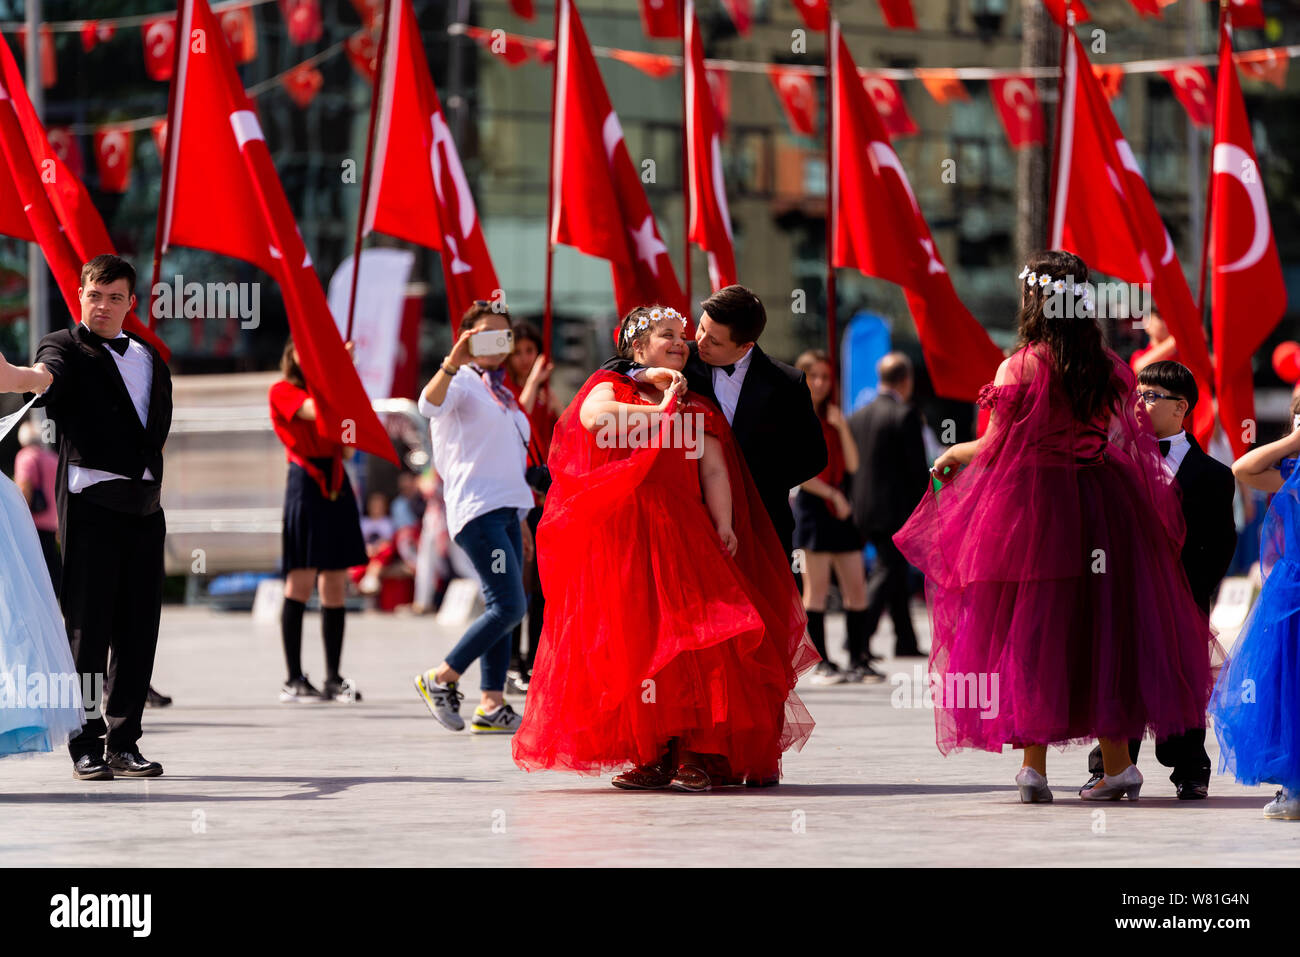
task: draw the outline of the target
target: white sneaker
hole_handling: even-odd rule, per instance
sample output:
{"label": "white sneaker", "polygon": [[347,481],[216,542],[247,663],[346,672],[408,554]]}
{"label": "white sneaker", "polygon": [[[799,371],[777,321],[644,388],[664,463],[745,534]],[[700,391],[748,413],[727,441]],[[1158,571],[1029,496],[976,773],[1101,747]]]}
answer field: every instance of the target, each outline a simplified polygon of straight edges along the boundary
{"label": "white sneaker", "polygon": [[459,714],[459,708],[463,695],[459,692],[457,682],[452,681],[445,684],[440,684],[434,680],[432,670],[415,676],[414,685],[432,714],[443,726],[453,731],[462,731],[465,723]]}
{"label": "white sneaker", "polygon": [[489,714],[481,706],[476,709],[471,722],[470,729],[471,734],[515,734],[522,722],[522,717],[513,711],[509,704],[505,704]]}
{"label": "white sneaker", "polygon": [[1300,792],[1294,792],[1284,788],[1276,793],[1274,800],[1264,807],[1263,813],[1266,818],[1280,820],[1300,820]]}

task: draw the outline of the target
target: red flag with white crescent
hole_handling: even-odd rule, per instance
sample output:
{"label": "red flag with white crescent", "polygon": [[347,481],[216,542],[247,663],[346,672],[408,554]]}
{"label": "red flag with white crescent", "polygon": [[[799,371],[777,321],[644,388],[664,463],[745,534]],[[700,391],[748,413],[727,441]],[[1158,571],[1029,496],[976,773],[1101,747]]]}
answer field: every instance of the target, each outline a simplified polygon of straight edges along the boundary
{"label": "red flag with white crescent", "polygon": [[1193,124],[1205,128],[1212,127],[1214,118],[1214,84],[1207,69],[1203,65],[1187,64],[1173,69],[1160,71],[1170,84],[1176,98],[1183,106]]}
{"label": "red flag with white crescent", "polygon": [[818,101],[813,75],[804,70],[794,67],[772,65],[768,67],[768,72],[792,132],[804,136],[815,136],[817,131]]}
{"label": "red flag with white crescent", "polygon": [[640,8],[642,24],[647,37],[663,39],[679,38],[682,34],[679,0],[640,0]]}
{"label": "red flag with white crescent", "polygon": [[171,80],[174,60],[175,26],[175,15],[168,14],[146,20],[141,24],[146,74],[151,80],[162,81]]}
{"label": "red flag with white crescent", "polygon": [[257,38],[255,22],[251,9],[245,5],[222,10],[219,16],[221,26],[232,52],[235,62],[242,64],[252,61],[257,55]]}
{"label": "red flag with white crescent", "polygon": [[116,193],[125,193],[129,185],[132,160],[132,134],[129,128],[110,126],[104,126],[96,131],[93,139],[99,177],[99,188],[101,192]]}
{"label": "red flag with white crescent", "polygon": [[1286,291],[1249,123],[1233,59],[1230,33],[1225,23],[1221,29],[1212,169],[1212,199],[1208,219],[1212,265],[1211,280],[1212,324],[1217,364],[1215,381],[1221,419],[1235,456],[1243,455],[1251,443],[1243,432],[1254,432],[1255,408],[1251,359],[1279,322],[1287,307]]}
{"label": "red flag with white crescent", "polygon": [[287,25],[290,42],[296,45],[313,43],[320,39],[323,33],[323,23],[319,0],[280,0],[280,6]]}
{"label": "red flag with white crescent", "polygon": [[372,187],[364,222],[365,232],[379,232],[440,251],[450,315],[453,327],[475,299],[496,300],[499,285],[466,176],[439,101],[424,52],[422,40],[410,0],[397,0],[389,29]]}
{"label": "red flag with white crescent", "polygon": [[865,91],[869,96],[891,140],[900,137],[912,135],[918,133],[918,127],[910,115],[898,84],[894,80],[869,72],[861,72],[860,77],[861,83]]}
{"label": "red flag with white crescent", "polygon": [[1015,149],[1044,142],[1044,120],[1041,102],[1033,76],[1013,76],[991,79],[989,85],[990,95],[1011,145]]}
{"label": "red flag with white crescent", "polygon": [[191,36],[194,29],[209,39],[205,44],[183,44],[173,85],[169,135],[173,138],[159,244],[161,253],[175,245],[203,249],[258,265],[278,282],[307,387],[316,405],[319,434],[397,463],[391,440],[376,416],[343,341],[277,175],[254,106],[244,91],[227,44],[213,39],[221,37],[219,22],[204,0],[179,0],[180,35]]}

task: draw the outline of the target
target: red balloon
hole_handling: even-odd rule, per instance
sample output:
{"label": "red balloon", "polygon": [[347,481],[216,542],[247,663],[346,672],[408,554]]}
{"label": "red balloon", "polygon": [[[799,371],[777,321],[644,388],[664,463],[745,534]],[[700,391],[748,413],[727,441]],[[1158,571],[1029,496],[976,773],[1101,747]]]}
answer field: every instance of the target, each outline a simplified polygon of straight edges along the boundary
{"label": "red balloon", "polygon": [[1293,384],[1300,380],[1300,342],[1292,341],[1285,341],[1276,346],[1272,355],[1272,365],[1277,375],[1285,382]]}

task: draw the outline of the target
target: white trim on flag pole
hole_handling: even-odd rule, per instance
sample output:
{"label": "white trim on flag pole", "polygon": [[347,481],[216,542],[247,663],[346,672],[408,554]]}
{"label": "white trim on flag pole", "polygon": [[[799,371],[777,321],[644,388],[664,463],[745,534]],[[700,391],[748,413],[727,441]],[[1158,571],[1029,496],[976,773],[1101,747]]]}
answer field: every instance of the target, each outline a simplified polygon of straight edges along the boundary
{"label": "white trim on flag pole", "polygon": [[168,190],[163,198],[164,206],[163,226],[158,242],[158,252],[160,256],[168,251],[174,208],[174,200],[179,160],[179,148],[188,68],[189,38],[193,21],[193,0],[183,0],[177,31],[174,42],[181,44],[184,38],[177,64],[175,80],[176,88],[174,116],[169,117],[165,130],[169,157],[168,170]]}
{"label": "white trim on flag pole", "polygon": [[[696,220],[700,217],[700,201],[696,179],[698,144],[696,140],[696,100],[699,77],[695,75],[693,49],[697,36],[693,25],[695,21],[694,0],[685,0],[683,29],[686,42],[685,59],[683,73],[686,90],[685,143],[689,173],[687,177],[687,192],[690,211],[688,219],[688,236],[695,231]],[[687,254],[689,257],[689,241]]]}
{"label": "white trim on flag pole", "polygon": [[[408,0],[396,0],[401,9],[388,18],[391,22],[384,24],[388,34],[388,54],[383,65],[384,73],[381,91],[378,138],[372,169],[377,169],[382,180],[387,145],[391,124],[393,92],[395,85],[396,62],[400,53],[394,54],[404,21]],[[377,212],[377,198],[380,191],[372,181],[363,218],[363,236],[372,233]]]}
{"label": "white trim on flag pole", "polygon": [[1053,212],[1052,231],[1049,246],[1053,249],[1061,249],[1066,209],[1070,187],[1069,177],[1072,159],[1073,136],[1078,94],[1077,73],[1077,59],[1073,36],[1066,45],[1066,56],[1063,68],[1063,79],[1060,104],[1060,134],[1058,147],[1056,192]]}
{"label": "white trim on flag pole", "polygon": [[[549,228],[549,243],[553,246],[558,244],[558,230],[561,207],[560,201],[563,172],[563,152],[566,96],[561,93],[556,96],[553,120],[554,127],[552,150],[552,210]],[[555,82],[559,90],[565,89],[571,52],[569,48],[569,20],[570,0],[560,0],[560,18],[557,28]]]}

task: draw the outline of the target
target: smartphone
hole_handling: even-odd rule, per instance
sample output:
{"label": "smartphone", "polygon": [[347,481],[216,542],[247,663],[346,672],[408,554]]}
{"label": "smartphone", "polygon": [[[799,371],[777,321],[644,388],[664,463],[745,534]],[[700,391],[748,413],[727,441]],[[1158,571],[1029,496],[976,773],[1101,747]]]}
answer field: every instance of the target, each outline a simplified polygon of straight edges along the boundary
{"label": "smartphone", "polygon": [[470,340],[470,353],[474,356],[481,356],[507,354],[513,350],[513,334],[510,329],[502,330],[487,330],[471,335]]}

